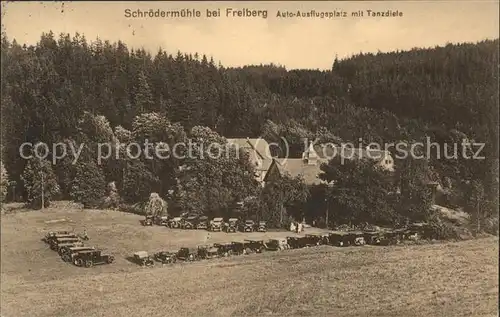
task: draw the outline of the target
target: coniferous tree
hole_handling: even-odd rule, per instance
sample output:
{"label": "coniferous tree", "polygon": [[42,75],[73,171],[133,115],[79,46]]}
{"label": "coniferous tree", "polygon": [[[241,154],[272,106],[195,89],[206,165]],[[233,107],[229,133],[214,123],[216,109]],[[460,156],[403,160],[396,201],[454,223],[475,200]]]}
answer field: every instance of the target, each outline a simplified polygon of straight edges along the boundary
{"label": "coniferous tree", "polygon": [[46,160],[42,160],[36,157],[34,157],[28,160],[25,168],[21,177],[26,193],[26,202],[29,207],[35,209],[40,209],[42,206],[42,198],[43,200],[43,207],[48,207],[53,199],[60,193],[60,188],[57,183],[57,179],[50,162]]}

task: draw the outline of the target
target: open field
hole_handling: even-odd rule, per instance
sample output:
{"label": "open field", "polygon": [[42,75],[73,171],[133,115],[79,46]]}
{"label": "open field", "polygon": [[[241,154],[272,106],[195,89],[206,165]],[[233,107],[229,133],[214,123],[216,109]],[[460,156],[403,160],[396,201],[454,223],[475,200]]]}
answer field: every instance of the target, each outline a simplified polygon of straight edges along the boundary
{"label": "open field", "polygon": [[[139,222],[143,217],[114,211],[83,211],[62,209],[2,215],[1,242],[2,316],[73,316],[292,316],[497,316],[498,274],[498,238],[488,238],[457,243],[410,246],[337,248],[328,246],[228,258],[151,268],[142,268],[126,260],[134,251],[176,250],[182,246],[195,246],[199,244],[240,240],[250,235],[256,238],[291,235],[293,233],[271,232],[264,234],[234,234],[173,230],[162,227],[142,227]],[[90,269],[78,268],[64,262],[40,240],[45,232],[52,229],[71,228],[80,233],[85,226],[90,237],[89,244],[101,247],[116,257],[115,263]],[[64,218],[72,222],[50,223],[45,222]]]}

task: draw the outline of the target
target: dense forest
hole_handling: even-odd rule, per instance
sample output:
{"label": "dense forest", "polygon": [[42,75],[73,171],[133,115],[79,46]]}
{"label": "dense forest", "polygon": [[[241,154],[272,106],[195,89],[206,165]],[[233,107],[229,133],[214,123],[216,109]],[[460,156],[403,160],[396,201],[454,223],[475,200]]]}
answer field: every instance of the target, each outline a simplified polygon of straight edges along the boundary
{"label": "dense forest", "polygon": [[[260,195],[272,203],[272,193],[259,193],[247,176],[232,177],[251,173],[245,162],[207,162],[184,162],[110,161],[99,167],[92,159],[96,153],[86,153],[87,160],[73,166],[67,162],[45,167],[43,163],[26,161],[19,156],[19,146],[24,142],[44,142],[50,145],[57,142],[98,142],[102,140],[152,140],[169,143],[188,137],[201,140],[211,139],[224,143],[222,137],[262,137],[269,141],[277,141],[284,136],[291,144],[291,156],[300,157],[303,138],[318,138],[323,141],[377,142],[418,141],[428,137],[444,146],[466,139],[485,143],[484,160],[457,159],[453,160],[429,159],[428,166],[445,194],[442,204],[466,209],[472,196],[482,201],[488,214],[495,214],[498,201],[498,40],[377,54],[359,54],[339,61],[332,52],[332,69],[327,71],[311,70],[290,70],[274,65],[257,65],[238,68],[227,68],[204,55],[160,50],[154,53],[139,49],[129,49],[124,42],[111,43],[100,39],[89,41],[83,35],[43,33],[38,43],[32,46],[20,45],[3,34],[1,47],[2,69],[1,78],[2,100],[2,167],[11,182],[5,195],[8,200],[22,198],[30,201],[37,185],[32,170],[37,167],[55,180],[48,191],[65,199],[90,200],[106,192],[106,183],[115,182],[122,197],[130,203],[144,200],[154,190],[179,207],[211,213],[231,208],[232,202]],[[196,178],[186,176],[186,165],[204,175]],[[313,190],[300,199],[301,207],[315,196]],[[302,189],[298,184],[283,184],[276,187]],[[290,209],[298,203],[290,202]]]}

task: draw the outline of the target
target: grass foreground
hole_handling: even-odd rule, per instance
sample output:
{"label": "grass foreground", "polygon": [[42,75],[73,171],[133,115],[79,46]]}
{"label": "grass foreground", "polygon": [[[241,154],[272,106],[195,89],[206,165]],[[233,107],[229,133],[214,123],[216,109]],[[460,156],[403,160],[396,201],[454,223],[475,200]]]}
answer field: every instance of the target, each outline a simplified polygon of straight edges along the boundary
{"label": "grass foreground", "polygon": [[[113,211],[82,211],[68,207],[1,215],[1,312],[4,317],[69,316],[73,317],[106,316],[369,316],[404,316],[498,316],[498,238],[494,237],[474,240],[424,245],[381,247],[373,246],[342,248],[325,246],[298,250],[292,250],[171,265],[142,268],[126,260],[133,252],[143,250],[151,252],[207,243],[240,240],[243,234],[232,235],[194,231],[173,230],[160,227],[143,227],[139,224],[140,216]],[[116,263],[86,269],[73,266],[64,262],[40,240],[45,232],[52,229],[71,228],[80,232],[85,227],[91,239],[88,244],[97,246],[116,256]],[[268,232],[264,238],[291,233]],[[53,222],[58,219],[65,222]]]}

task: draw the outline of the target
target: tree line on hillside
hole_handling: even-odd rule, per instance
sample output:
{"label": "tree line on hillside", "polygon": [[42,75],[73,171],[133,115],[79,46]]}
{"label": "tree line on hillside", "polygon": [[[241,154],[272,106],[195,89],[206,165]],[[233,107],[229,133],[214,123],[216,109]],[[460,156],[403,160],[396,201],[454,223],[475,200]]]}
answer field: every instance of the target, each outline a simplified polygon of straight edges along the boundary
{"label": "tree line on hillside", "polygon": [[[37,172],[46,174],[47,197],[71,198],[91,207],[108,194],[107,183],[114,182],[122,200],[128,203],[144,202],[153,191],[169,201],[169,209],[202,212],[212,215],[232,209],[235,202],[245,200],[248,213],[272,213],[267,217],[283,219],[283,208],[298,217],[306,211],[312,214],[327,207],[317,205],[329,200],[330,208],[375,221],[407,217],[409,210],[427,208],[415,206],[417,186],[402,186],[405,176],[407,184],[417,184],[418,172],[403,174],[408,161],[396,162],[402,166],[394,184],[402,192],[394,196],[392,185],[386,188],[383,175],[341,185],[353,191],[343,192],[302,186],[299,179],[284,178],[280,184],[269,185],[262,189],[253,182],[251,167],[243,159],[225,162],[190,160],[107,160],[101,165],[96,164],[95,148],[87,145],[77,165],[72,165],[70,156],[56,165],[24,160],[19,155],[19,146],[25,142],[92,144],[107,142],[149,141],[170,144],[189,138],[201,142],[211,140],[222,145],[225,137],[264,137],[267,141],[280,142],[282,136],[290,143],[290,157],[302,157],[304,137],[324,142],[385,143],[402,141],[411,142],[423,140],[427,137],[445,147],[466,139],[486,143],[482,161],[464,159],[448,160],[432,158],[426,163],[442,189],[441,204],[451,207],[462,207],[472,214],[477,214],[477,201],[482,201],[481,211],[485,216],[495,215],[498,206],[497,89],[498,40],[400,52],[356,55],[342,60],[335,59],[331,71],[290,70],[272,65],[227,68],[204,55],[167,52],[161,49],[153,55],[143,49],[130,49],[122,42],[112,43],[98,39],[90,42],[83,35],[55,34],[50,32],[42,35],[34,46],[20,45],[3,34],[1,43],[2,63],[1,83],[2,93],[2,176],[7,174],[11,184],[2,181],[2,197],[12,200],[19,196],[36,206],[40,205]],[[379,184],[371,199],[390,200],[391,211],[380,211],[381,218],[363,209],[371,205],[385,205],[382,201],[361,201],[362,189]],[[364,164],[357,162],[354,166],[336,169],[367,176]],[[354,216],[339,215],[333,218],[356,221]],[[279,193],[292,190],[296,198]],[[281,197],[277,204],[272,197]]]}

